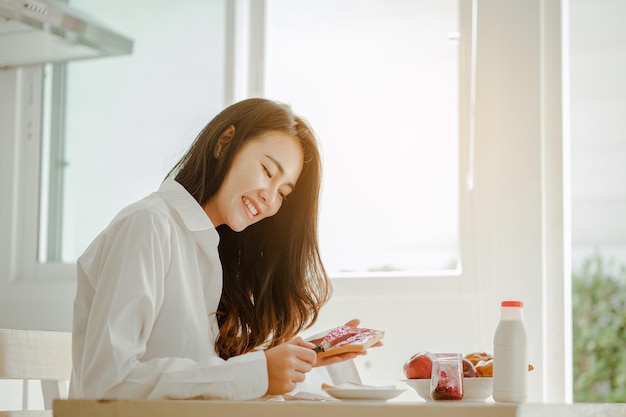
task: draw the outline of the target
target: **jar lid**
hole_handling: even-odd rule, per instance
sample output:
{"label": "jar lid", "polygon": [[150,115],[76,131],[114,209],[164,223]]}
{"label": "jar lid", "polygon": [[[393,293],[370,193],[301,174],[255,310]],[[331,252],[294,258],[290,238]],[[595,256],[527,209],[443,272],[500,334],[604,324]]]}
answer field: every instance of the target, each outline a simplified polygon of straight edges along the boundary
{"label": "jar lid", "polygon": [[501,307],[523,307],[523,302],[521,301],[511,300],[501,301]]}

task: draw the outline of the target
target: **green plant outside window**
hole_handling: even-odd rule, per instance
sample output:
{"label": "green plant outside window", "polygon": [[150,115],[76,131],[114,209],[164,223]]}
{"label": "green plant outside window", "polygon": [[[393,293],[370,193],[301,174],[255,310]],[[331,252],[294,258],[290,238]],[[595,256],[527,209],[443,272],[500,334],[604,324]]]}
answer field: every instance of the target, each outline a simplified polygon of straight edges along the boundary
{"label": "green plant outside window", "polygon": [[573,322],[573,352],[574,402],[626,402],[626,266],[617,266],[613,260],[608,260],[596,253],[585,260],[581,268],[573,274],[572,290]]}

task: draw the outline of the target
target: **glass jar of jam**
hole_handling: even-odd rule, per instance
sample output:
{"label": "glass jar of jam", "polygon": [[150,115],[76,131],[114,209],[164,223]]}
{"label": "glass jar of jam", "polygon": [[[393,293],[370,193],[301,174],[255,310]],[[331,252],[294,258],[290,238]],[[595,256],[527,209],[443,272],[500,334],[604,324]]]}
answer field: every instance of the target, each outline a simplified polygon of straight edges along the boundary
{"label": "glass jar of jam", "polygon": [[464,397],[463,374],[463,368],[462,355],[459,353],[436,353],[433,358],[430,390],[431,398],[436,401],[445,400],[460,400]]}

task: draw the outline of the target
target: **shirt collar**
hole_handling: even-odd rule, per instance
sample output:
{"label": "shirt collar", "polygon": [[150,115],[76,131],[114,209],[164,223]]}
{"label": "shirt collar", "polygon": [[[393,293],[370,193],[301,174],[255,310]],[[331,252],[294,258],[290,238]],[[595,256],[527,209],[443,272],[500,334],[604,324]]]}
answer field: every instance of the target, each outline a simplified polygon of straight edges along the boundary
{"label": "shirt collar", "polygon": [[197,231],[209,229],[215,229],[207,214],[189,192],[179,183],[173,179],[167,178],[161,185],[158,192],[180,215],[185,225],[192,231]]}

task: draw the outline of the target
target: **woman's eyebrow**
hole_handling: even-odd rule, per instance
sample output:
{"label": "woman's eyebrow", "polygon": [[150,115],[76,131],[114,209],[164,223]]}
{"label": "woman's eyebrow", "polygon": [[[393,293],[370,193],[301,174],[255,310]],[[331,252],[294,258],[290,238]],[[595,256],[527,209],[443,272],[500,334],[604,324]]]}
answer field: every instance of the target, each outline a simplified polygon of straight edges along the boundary
{"label": "woman's eyebrow", "polygon": [[[265,154],[265,158],[266,157],[272,161],[277,167],[280,173],[284,175],[285,171],[284,168],[280,162],[273,157],[267,154]],[[285,185],[289,186],[292,190],[295,188],[295,184],[294,184],[290,182]]]}

